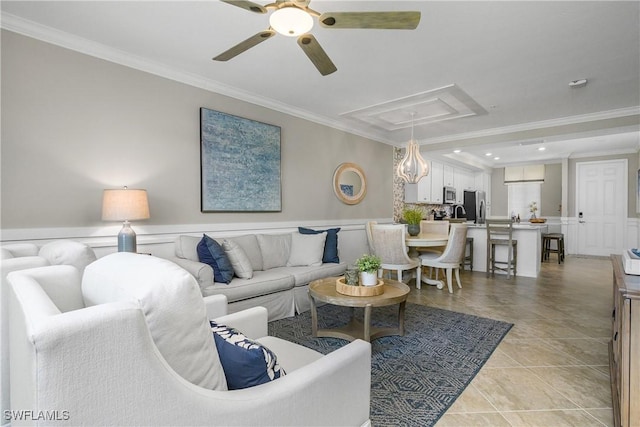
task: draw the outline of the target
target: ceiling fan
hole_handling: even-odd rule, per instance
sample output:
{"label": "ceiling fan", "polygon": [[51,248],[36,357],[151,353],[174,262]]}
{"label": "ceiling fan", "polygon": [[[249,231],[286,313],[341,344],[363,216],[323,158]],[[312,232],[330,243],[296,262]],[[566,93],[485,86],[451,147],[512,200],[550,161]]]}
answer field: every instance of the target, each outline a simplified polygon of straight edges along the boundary
{"label": "ceiling fan", "polygon": [[377,12],[334,12],[320,13],[308,7],[310,0],[277,0],[273,3],[263,6],[247,0],[220,0],[225,3],[242,8],[251,12],[263,14],[267,13],[269,9],[274,9],[269,20],[270,28],[252,36],[213,58],[217,61],[227,61],[279,33],[291,37],[297,37],[297,43],[322,75],[327,75],[337,71],[336,67],[313,35],[309,32],[313,26],[313,17],[317,18],[320,25],[325,28],[374,29],[415,29],[419,23],[421,15],[419,11]]}

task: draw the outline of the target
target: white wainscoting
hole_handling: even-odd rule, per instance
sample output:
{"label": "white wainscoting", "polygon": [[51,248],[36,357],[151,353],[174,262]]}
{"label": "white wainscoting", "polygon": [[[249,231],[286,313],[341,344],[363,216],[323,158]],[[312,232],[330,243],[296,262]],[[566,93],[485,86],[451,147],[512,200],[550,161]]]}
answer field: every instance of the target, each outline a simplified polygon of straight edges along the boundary
{"label": "white wainscoting", "polygon": [[[199,236],[205,233],[212,237],[222,237],[255,233],[285,233],[297,230],[298,225],[315,229],[342,228],[338,235],[339,255],[341,260],[350,263],[368,251],[367,240],[364,226],[367,221],[376,221],[380,223],[391,223],[393,218],[372,218],[355,220],[283,222],[202,224],[170,225],[155,226],[132,223],[132,227],[137,235],[137,249],[139,253],[149,253],[155,256],[166,258],[174,255],[174,242],[177,236],[185,234]],[[42,245],[50,241],[60,239],[69,239],[82,242],[93,248],[97,256],[100,257],[117,251],[117,235],[121,228],[121,224],[104,227],[7,229],[1,231],[0,243],[4,244],[26,242]]]}
{"label": "white wainscoting", "polygon": [[[565,252],[568,254],[578,254],[578,246],[577,237],[579,221],[579,217],[562,217],[562,232],[565,236]],[[639,246],[640,238],[640,218],[628,218],[623,233],[625,237],[624,245],[624,249],[636,248]]]}

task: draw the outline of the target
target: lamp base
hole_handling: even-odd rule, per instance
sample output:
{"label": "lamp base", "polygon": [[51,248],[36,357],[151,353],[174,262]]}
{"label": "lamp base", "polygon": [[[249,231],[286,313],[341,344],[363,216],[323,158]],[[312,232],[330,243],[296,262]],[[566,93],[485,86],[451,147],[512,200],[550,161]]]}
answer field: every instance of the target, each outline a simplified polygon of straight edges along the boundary
{"label": "lamp base", "polygon": [[130,222],[125,221],[121,230],[118,235],[118,252],[131,252],[136,253],[137,249],[136,234],[130,226]]}

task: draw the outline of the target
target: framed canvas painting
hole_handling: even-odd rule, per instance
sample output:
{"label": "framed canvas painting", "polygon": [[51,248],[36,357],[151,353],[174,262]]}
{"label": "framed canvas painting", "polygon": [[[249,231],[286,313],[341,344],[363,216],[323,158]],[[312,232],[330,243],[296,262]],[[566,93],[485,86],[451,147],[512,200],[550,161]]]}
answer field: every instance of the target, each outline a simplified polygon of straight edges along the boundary
{"label": "framed canvas painting", "polygon": [[280,127],[204,108],[200,108],[201,136],[201,212],[281,212],[281,131]]}

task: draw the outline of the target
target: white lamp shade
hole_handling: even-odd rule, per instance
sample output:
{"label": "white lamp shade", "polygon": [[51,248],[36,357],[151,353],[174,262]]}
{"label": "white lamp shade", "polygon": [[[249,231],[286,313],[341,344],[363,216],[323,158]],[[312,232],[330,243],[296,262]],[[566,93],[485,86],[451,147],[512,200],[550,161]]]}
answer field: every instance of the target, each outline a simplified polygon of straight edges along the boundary
{"label": "white lamp shade", "polygon": [[274,30],[283,35],[292,37],[307,33],[313,26],[313,18],[306,12],[294,6],[288,6],[277,10],[272,13],[269,19],[270,25]]}
{"label": "white lamp shade", "polygon": [[146,219],[150,218],[149,208],[147,194],[146,190],[140,189],[125,189],[104,190],[103,195],[102,219],[106,221],[125,221]]}

